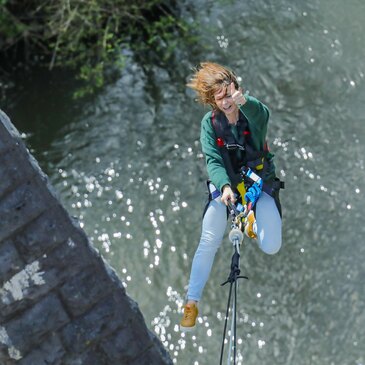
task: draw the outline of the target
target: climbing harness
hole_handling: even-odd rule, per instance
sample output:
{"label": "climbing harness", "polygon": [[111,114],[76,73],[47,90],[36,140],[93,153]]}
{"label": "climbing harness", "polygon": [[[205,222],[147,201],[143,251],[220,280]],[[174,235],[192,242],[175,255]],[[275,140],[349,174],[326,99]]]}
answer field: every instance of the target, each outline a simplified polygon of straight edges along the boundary
{"label": "climbing harness", "polygon": [[253,144],[251,133],[248,126],[248,121],[244,114],[240,112],[240,118],[237,124],[237,136],[234,136],[226,118],[221,113],[213,111],[211,118],[212,125],[216,138],[216,144],[219,148],[228,175],[232,184],[232,188],[238,192],[243,199],[245,193],[244,189],[248,189],[253,182],[247,175],[243,174],[243,182],[241,174],[249,169],[255,173],[264,180],[262,190],[266,193],[274,198],[276,205],[281,217],[281,206],[279,198],[279,190],[284,188],[284,182],[280,181],[277,177],[272,176],[267,180],[267,174],[270,174],[273,168],[273,163],[272,159],[274,155],[270,152],[267,141],[262,141],[263,145],[261,150],[256,150]]}
{"label": "climbing harness", "polygon": [[242,181],[242,176],[239,170],[244,166],[250,168],[258,173],[263,177],[272,167],[272,160],[273,155],[269,152],[268,144],[263,142],[262,149],[255,148],[249,127],[248,121],[244,114],[240,113],[236,127],[232,129],[223,113],[212,111],[211,122],[216,138],[216,144],[220,151],[229,177],[234,187]]}

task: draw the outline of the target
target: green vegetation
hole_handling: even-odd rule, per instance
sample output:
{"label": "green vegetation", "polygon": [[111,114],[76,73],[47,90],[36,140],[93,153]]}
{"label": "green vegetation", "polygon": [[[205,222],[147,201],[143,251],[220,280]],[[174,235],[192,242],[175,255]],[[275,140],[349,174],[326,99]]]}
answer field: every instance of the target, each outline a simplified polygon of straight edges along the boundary
{"label": "green vegetation", "polygon": [[123,66],[124,61],[123,50],[130,49],[139,53],[153,53],[166,63],[171,58],[179,36],[188,36],[189,28],[178,16],[176,6],[172,0],[136,0],[132,1],[122,0],[11,0],[0,0],[0,63],[2,68],[7,70],[20,62],[24,65],[41,64],[51,69],[55,67],[66,67],[75,70],[78,76],[83,82],[83,87],[77,91],[79,97],[92,92],[104,85],[107,78],[114,73],[110,71],[120,70]]}

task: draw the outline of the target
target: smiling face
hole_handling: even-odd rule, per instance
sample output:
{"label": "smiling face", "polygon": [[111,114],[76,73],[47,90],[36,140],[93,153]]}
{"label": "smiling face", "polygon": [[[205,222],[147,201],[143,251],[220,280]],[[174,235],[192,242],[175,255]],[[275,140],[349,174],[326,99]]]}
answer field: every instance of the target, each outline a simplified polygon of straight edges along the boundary
{"label": "smiling face", "polygon": [[223,112],[227,117],[229,120],[230,118],[231,117],[236,116],[238,112],[238,108],[232,98],[229,86],[223,85],[222,85],[221,89],[214,93],[214,99],[217,106],[219,110]]}

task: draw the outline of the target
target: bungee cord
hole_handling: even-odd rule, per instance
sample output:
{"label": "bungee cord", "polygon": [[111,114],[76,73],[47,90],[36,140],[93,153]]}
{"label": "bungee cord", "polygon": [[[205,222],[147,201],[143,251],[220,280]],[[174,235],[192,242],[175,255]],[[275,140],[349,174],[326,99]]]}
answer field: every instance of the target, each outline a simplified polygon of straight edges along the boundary
{"label": "bungee cord", "polygon": [[232,243],[234,247],[234,252],[231,261],[231,270],[228,279],[220,286],[230,283],[228,299],[226,311],[222,342],[220,358],[220,365],[222,365],[223,361],[225,342],[228,321],[231,304],[232,292],[233,290],[233,298],[231,312],[231,328],[229,336],[229,346],[227,360],[227,365],[231,365],[232,353],[233,348],[233,364],[236,365],[237,345],[237,301],[238,279],[248,279],[248,276],[240,276],[240,254],[239,252],[240,246],[243,241],[242,224],[242,220],[244,220],[249,212],[250,207],[247,207],[244,212],[239,212],[233,204],[229,203],[230,216],[233,216],[231,228],[229,235],[229,239]]}
{"label": "bungee cord", "polygon": [[229,335],[229,346],[227,358],[227,365],[231,365],[232,355],[232,348],[233,350],[233,365],[236,365],[237,349],[237,301],[238,279],[248,279],[248,277],[240,275],[240,246],[243,241],[244,236],[243,233],[244,229],[243,228],[253,208],[255,203],[265,186],[261,178],[249,168],[242,167],[241,172],[242,178],[249,178],[252,182],[251,187],[248,191],[253,190],[250,195],[248,192],[244,197],[247,201],[246,206],[238,203],[237,206],[228,200],[228,207],[231,218],[232,216],[231,230],[229,234],[229,239],[234,247],[234,252],[231,261],[231,270],[227,280],[220,285],[223,286],[229,283],[230,286],[226,311],[220,358],[220,365],[223,365],[223,360],[225,343],[229,314],[231,311],[231,329]]}

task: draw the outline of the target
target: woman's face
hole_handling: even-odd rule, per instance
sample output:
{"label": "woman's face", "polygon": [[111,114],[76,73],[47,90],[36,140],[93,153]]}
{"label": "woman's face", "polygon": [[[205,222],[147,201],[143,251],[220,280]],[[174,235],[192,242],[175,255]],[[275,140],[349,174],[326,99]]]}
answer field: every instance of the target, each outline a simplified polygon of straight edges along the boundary
{"label": "woman's face", "polygon": [[219,91],[214,94],[214,98],[215,102],[218,107],[218,109],[222,111],[226,116],[231,115],[233,114],[231,113],[237,113],[238,109],[237,106],[233,100],[230,92],[230,88],[228,87],[222,87]]}

